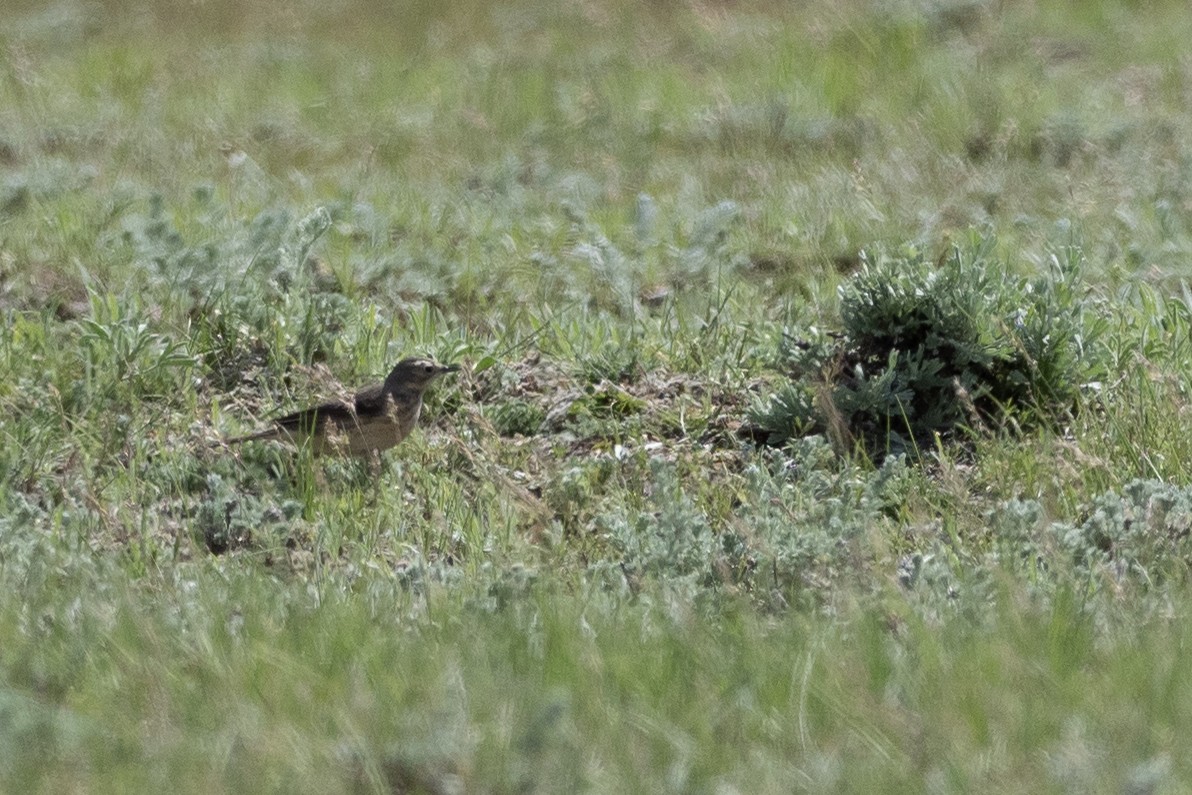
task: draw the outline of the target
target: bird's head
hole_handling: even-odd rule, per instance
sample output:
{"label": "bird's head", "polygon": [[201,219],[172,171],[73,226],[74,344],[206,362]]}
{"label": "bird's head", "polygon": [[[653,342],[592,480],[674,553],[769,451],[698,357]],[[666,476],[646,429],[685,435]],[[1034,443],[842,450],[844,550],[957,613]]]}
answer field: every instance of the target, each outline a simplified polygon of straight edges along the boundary
{"label": "bird's head", "polygon": [[399,361],[386,378],[385,385],[388,390],[400,389],[421,392],[440,376],[457,371],[461,368],[457,365],[444,365],[427,358],[411,357]]}

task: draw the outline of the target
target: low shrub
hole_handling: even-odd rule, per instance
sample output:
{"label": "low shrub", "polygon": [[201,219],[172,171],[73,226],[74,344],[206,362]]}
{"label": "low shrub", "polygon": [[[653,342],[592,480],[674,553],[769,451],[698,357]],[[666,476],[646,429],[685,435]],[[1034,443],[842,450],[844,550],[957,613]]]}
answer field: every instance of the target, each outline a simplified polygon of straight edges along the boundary
{"label": "low shrub", "polygon": [[956,438],[959,431],[1016,425],[1058,424],[1074,409],[1079,392],[1098,370],[1095,345],[1100,325],[1081,279],[1082,253],[1072,246],[1053,254],[1046,272],[1033,278],[1020,276],[995,254],[995,238],[975,235],[963,246],[956,246],[941,263],[930,262],[918,253],[863,255],[860,271],[841,289],[841,333],[810,329],[806,335],[786,335],[782,357],[793,378],[751,411],[751,420],[767,433],[772,444],[823,431],[847,449],[858,443],[875,459],[934,448],[937,438]]}

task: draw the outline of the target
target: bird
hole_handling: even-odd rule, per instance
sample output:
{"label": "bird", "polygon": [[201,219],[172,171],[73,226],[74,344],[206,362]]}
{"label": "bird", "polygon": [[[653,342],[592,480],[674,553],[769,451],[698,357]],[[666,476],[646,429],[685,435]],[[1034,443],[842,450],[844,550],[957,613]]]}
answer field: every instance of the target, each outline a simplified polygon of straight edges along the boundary
{"label": "bird", "polygon": [[427,358],[409,357],[398,362],[382,383],[369,386],[359,391],[349,400],[336,400],[286,415],[274,421],[272,427],[249,434],[228,439],[228,445],[250,441],[283,440],[302,445],[309,442],[315,454],[331,453],[365,456],[394,447],[408,436],[416,425],[427,388],[441,376],[460,371],[459,365],[444,365]]}

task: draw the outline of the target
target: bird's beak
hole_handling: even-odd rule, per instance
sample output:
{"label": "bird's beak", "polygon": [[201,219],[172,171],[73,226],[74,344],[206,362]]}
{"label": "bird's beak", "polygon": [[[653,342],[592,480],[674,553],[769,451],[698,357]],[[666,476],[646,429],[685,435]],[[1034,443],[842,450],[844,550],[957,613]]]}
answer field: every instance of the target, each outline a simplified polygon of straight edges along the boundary
{"label": "bird's beak", "polygon": [[456,364],[450,364],[448,365],[440,365],[440,373],[443,374],[452,373],[460,371],[461,369],[460,365]]}

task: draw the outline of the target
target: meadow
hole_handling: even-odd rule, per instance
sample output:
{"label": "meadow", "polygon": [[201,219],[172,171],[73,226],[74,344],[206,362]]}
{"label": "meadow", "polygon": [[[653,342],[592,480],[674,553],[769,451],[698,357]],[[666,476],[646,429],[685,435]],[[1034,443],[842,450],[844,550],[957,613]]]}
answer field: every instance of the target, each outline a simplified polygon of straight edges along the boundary
{"label": "meadow", "polygon": [[[1192,388],[1192,17],[1178,0],[985,0],[429,2],[6,1],[0,49],[0,791],[11,792],[1182,792],[1192,788],[1191,732]],[[431,392],[418,431],[371,462],[322,457],[274,443],[225,444],[287,411],[375,380],[412,353],[464,366]]]}

